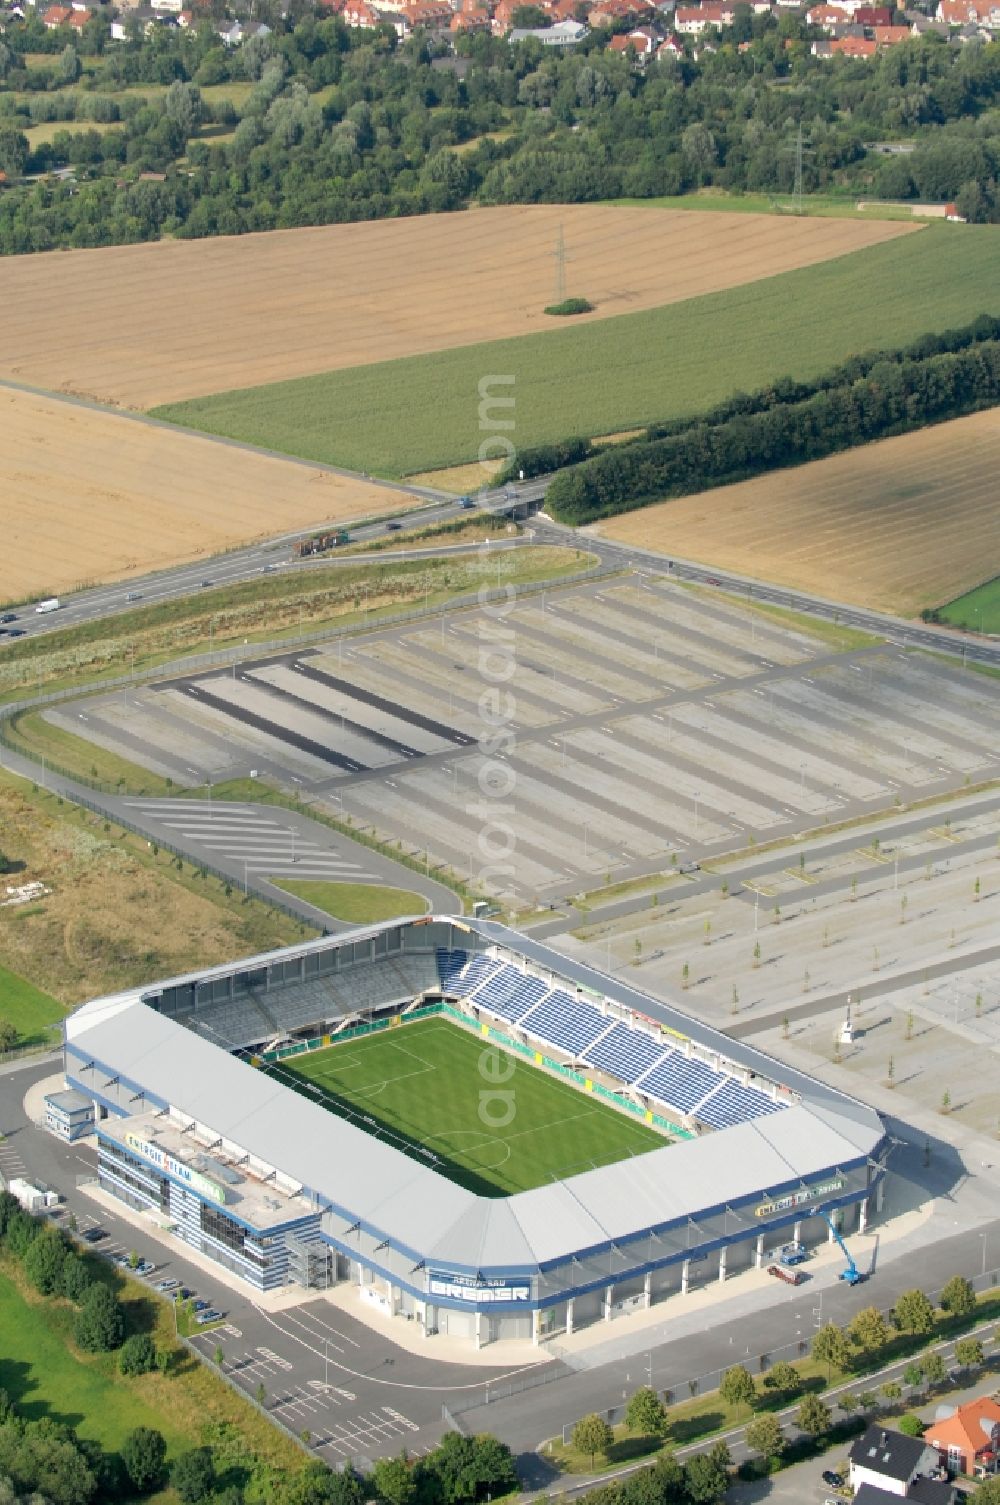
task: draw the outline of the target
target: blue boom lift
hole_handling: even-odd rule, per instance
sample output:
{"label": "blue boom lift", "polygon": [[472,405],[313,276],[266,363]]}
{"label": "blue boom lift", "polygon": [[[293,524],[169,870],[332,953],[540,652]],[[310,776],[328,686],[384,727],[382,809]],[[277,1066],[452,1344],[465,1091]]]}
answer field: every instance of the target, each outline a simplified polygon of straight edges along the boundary
{"label": "blue boom lift", "polygon": [[867,1278],[866,1273],[858,1270],[848,1249],[832,1217],[824,1211],[822,1215],[830,1228],[834,1238],[847,1260],[847,1266],[840,1274],[839,1279],[844,1281],[852,1287],[863,1282]]}

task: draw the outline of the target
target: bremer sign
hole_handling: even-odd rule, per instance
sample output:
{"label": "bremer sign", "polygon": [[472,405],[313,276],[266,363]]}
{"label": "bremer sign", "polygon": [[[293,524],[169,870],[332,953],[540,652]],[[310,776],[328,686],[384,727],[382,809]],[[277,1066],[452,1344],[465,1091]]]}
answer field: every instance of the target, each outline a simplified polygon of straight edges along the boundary
{"label": "bremer sign", "polygon": [[125,1142],[127,1146],[166,1174],[181,1182],[195,1192],[221,1205],[225,1204],[225,1192],[219,1184],[166,1153],[158,1146],[131,1132],[125,1132]]}
{"label": "bremer sign", "polygon": [[755,1214],[759,1219],[803,1205],[817,1198],[842,1190],[845,1184],[841,1178],[810,1188],[804,1188],[771,1201],[760,1204],[755,1209]]}
{"label": "bremer sign", "polygon": [[480,1304],[529,1302],[530,1298],[530,1283],[509,1283],[503,1280],[477,1280],[476,1278],[444,1271],[430,1270],[429,1275],[428,1293],[434,1296]]}

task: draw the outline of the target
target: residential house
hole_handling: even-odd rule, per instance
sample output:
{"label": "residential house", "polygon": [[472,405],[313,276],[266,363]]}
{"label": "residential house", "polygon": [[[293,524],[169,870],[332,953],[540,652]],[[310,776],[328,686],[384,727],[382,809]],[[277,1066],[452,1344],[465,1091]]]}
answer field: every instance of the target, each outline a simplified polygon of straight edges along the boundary
{"label": "residential house", "polygon": [[905,25],[876,25],[871,29],[874,39],[879,47],[893,46],[909,40],[911,35],[909,27]]}
{"label": "residential house", "polygon": [[670,34],[661,44],[657,51],[657,59],[676,59],[684,56],[684,45],[680,37],[675,34]]}
{"label": "residential house", "polygon": [[936,1450],[940,1463],[953,1474],[960,1473],[978,1477],[995,1474],[1000,1468],[1000,1406],[987,1396],[961,1405],[947,1418],[934,1421],[924,1434],[924,1440]]}
{"label": "residential house", "polygon": [[634,55],[636,67],[643,68],[656,53],[660,37],[649,27],[638,27],[628,33],[614,36],[609,45],[609,51]]}
{"label": "residential house", "polygon": [[84,28],[97,13],[89,9],[84,10],[74,7],[67,23],[70,29],[78,33],[82,32]]}
{"label": "residential house", "polygon": [[868,60],[875,56],[878,50],[878,46],[874,39],[854,36],[846,36],[833,39],[829,44],[829,56],[844,56],[855,59]]}
{"label": "residential house", "polygon": [[453,35],[483,31],[487,32],[491,31],[491,17],[485,9],[477,12],[467,11],[462,11],[454,13],[450,22],[450,30]]}
{"label": "residential house", "polygon": [[812,6],[806,13],[806,23],[820,28],[829,34],[833,33],[836,28],[843,24],[845,12],[836,5],[824,3]]}
{"label": "residential house", "polygon": [[566,48],[577,44],[589,34],[589,29],[585,24],[575,21],[561,21],[548,28],[529,29],[525,28],[515,28],[509,32],[509,41],[514,42],[535,39],[547,47]]}
{"label": "residential house", "polygon": [[67,24],[72,14],[71,6],[57,5],[49,5],[42,15],[41,20],[45,29],[54,30]]}
{"label": "residential house", "polygon": [[922,1438],[913,1438],[873,1423],[854,1444],[849,1453],[849,1477],[851,1489],[856,1492],[862,1484],[868,1483],[898,1497],[906,1497],[910,1485],[919,1477],[931,1475],[938,1467],[938,1452]]}
{"label": "residential house", "polygon": [[[236,21],[224,24],[218,28],[218,35],[227,47],[235,47],[255,36],[266,36],[271,34],[271,29],[266,24],[250,21],[242,22]],[[150,0],[155,9],[166,9],[175,10],[179,13],[181,9],[181,0]]]}
{"label": "residential house", "polygon": [[400,12],[400,16],[409,31],[420,29],[431,31],[448,31],[454,11],[447,0],[408,0]]}
{"label": "residential house", "polygon": [[[949,1482],[934,1481],[918,1477],[909,1488],[904,1498],[915,1505],[954,1505],[955,1497],[955,1489]],[[853,1505],[894,1505],[900,1496],[885,1489],[864,1483],[854,1497]]]}
{"label": "residential house", "polygon": [[347,0],[340,12],[343,21],[349,27],[359,29],[375,29],[382,23],[383,13],[366,0]]}
{"label": "residential house", "polygon": [[693,6],[678,6],[675,15],[675,28],[681,35],[699,35],[708,28],[717,29],[734,24],[735,11],[733,5],[716,0],[705,0],[704,4]]}
{"label": "residential house", "polygon": [[630,22],[635,22],[651,13],[651,6],[644,0],[599,0],[599,3],[592,7],[588,14],[588,22],[591,27],[608,27]]}

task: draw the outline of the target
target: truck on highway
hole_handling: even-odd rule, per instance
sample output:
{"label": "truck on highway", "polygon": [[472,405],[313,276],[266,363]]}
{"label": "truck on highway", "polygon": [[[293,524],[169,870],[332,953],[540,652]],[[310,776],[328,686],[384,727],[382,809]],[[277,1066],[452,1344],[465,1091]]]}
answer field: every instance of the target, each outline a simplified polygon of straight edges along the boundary
{"label": "truck on highway", "polygon": [[53,597],[41,601],[35,607],[35,612],[38,614],[48,613],[60,609],[61,604],[59,598]]}
{"label": "truck on highway", "polygon": [[299,558],[305,558],[324,553],[330,549],[344,545],[350,542],[350,534],[345,529],[316,535],[299,541],[295,546],[295,555]]}

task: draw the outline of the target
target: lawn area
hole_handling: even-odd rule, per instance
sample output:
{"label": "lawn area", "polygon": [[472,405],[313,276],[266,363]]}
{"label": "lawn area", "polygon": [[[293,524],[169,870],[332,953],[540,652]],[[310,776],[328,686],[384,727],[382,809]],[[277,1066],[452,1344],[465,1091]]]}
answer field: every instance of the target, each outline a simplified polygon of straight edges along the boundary
{"label": "lawn area", "polygon": [[30,1421],[46,1416],[76,1428],[80,1437],[98,1442],[105,1451],[116,1452],[129,1432],[140,1425],[157,1429],[164,1433],[171,1451],[182,1451],[191,1441],[169,1414],[153,1407],[130,1385],[105,1372],[107,1362],[77,1359],[66,1346],[58,1318],[67,1314],[48,1302],[28,1303],[5,1273],[0,1275],[0,1387],[7,1391],[23,1416]]}
{"label": "lawn area", "polygon": [[953,626],[979,633],[1000,634],[1000,577],[997,577],[960,596],[938,609],[937,619]]}
{"label": "lawn area", "polygon": [[345,923],[365,924],[426,913],[427,902],[418,893],[393,887],[361,883],[343,883],[318,880],[272,879],[275,886],[300,898]]}
{"label": "lawn area", "polygon": [[0,1018],[12,1024],[18,1032],[18,1045],[42,1044],[59,1038],[58,1022],[64,1017],[65,1011],[56,1000],[19,975],[0,965]]}
{"label": "lawn area", "polygon": [[[505,373],[515,378],[517,442],[520,448],[577,434],[602,435],[701,410],[738,390],[750,390],[785,375],[805,379],[862,350],[905,343],[926,332],[964,324],[993,307],[982,288],[991,284],[1000,238],[995,227],[931,225],[904,238],[755,283],[646,311],[553,331],[370,365],[191,400],[153,409],[160,418],[304,457],[390,476],[433,470],[469,462],[482,439],[471,402],[484,372]],[[856,298],[859,277],[881,289],[875,301]],[[942,284],[939,267],[946,262],[955,272]]]}
{"label": "lawn area", "polygon": [[[504,1196],[666,1145],[666,1138],[515,1056],[503,1057],[513,1072],[503,1078],[504,1099],[495,1098],[489,1111],[496,1123],[492,1130],[482,1117],[483,1089],[496,1091],[497,1074],[482,1075],[484,1053],[493,1061],[493,1048],[456,1025],[435,1017],[399,1026],[368,1037],[288,1059],[269,1069],[288,1085],[317,1100],[309,1085],[321,1087],[323,1105],[344,1117],[376,1118],[386,1140],[426,1161],[419,1148],[426,1147],[437,1157],[437,1169],[459,1184],[484,1196]],[[499,1122],[512,1109],[510,1120]]]}
{"label": "lawn area", "polygon": [[102,134],[120,128],[119,122],[98,122],[78,120],[68,121],[49,121],[26,127],[24,132],[33,151],[40,145],[49,143],[61,132],[76,134],[92,131]]}

